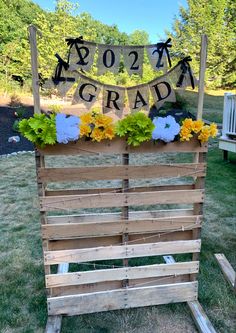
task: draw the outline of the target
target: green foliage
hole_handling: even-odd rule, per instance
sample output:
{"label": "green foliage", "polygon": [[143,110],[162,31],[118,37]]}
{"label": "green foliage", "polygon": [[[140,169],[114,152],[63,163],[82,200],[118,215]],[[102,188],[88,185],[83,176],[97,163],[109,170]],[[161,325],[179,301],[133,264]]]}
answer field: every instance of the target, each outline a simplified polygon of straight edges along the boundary
{"label": "green foliage", "polygon": [[193,0],[188,0],[188,9],[180,7],[179,17],[176,18],[173,25],[173,33],[167,32],[167,35],[172,38],[173,50],[180,58],[187,54],[191,56],[193,60],[191,64],[195,72],[199,72],[201,34],[204,33],[208,35],[208,51],[206,77],[207,85],[214,88],[219,87],[231,87],[235,86],[236,78],[236,47],[235,43],[236,27],[236,4],[235,0],[201,0],[197,1]]}
{"label": "green foliage", "polygon": [[19,126],[19,130],[22,135],[39,147],[43,147],[46,145],[52,145],[56,143],[56,133],[55,114],[50,114],[52,115],[48,116],[44,114],[36,114],[32,117],[28,119],[24,119],[20,121]]}
{"label": "green foliage", "polygon": [[22,107],[17,108],[17,111],[15,111],[14,115],[17,116],[15,117],[20,119],[23,118],[26,112],[26,108],[25,108],[21,106]]}
{"label": "green foliage", "polygon": [[18,132],[19,132],[19,124],[20,120],[16,119],[18,120],[15,120],[12,127],[13,131]]}
{"label": "green foliage", "polygon": [[152,132],[154,128],[154,124],[152,122],[150,118],[143,113],[142,112],[139,112],[132,114],[117,122],[116,129],[116,134],[121,137],[127,136],[127,141],[129,145],[138,146],[143,142],[146,141],[150,140],[152,136]]}

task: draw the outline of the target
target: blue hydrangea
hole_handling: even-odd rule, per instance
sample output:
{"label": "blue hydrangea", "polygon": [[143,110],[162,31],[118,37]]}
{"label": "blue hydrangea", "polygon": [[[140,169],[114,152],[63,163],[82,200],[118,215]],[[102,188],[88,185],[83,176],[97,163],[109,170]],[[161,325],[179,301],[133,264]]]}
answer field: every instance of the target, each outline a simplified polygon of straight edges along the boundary
{"label": "blue hydrangea", "polygon": [[79,125],[80,123],[80,118],[76,116],[72,116],[72,115],[69,116],[65,114],[58,113],[56,116],[56,128],[57,142],[66,144],[70,141],[74,141],[78,140],[80,133]]}
{"label": "blue hydrangea", "polygon": [[161,140],[165,142],[169,142],[173,141],[176,135],[179,134],[180,130],[180,125],[176,122],[175,118],[169,115],[170,116],[164,117],[155,117],[153,120],[155,127],[152,133],[152,136],[153,140]]}

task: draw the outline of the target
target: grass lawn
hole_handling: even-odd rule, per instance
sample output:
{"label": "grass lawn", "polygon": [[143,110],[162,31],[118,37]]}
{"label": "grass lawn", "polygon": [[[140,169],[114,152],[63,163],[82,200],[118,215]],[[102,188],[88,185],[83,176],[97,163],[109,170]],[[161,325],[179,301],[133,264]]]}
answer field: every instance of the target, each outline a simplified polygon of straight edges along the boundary
{"label": "grass lawn", "polygon": [[[47,320],[46,300],[40,232],[34,155],[28,154],[13,156],[8,158],[0,157],[0,203],[1,219],[0,248],[1,252],[0,259],[0,284],[1,288],[0,297],[0,332],[7,333],[11,332],[18,333],[43,332]],[[213,255],[214,253],[223,252],[236,270],[236,207],[235,203],[236,191],[236,154],[230,154],[231,163],[225,163],[222,159],[222,153],[217,147],[217,142],[212,142],[208,157],[208,171],[206,185],[206,202],[204,208],[205,219],[202,236],[203,241],[202,248],[199,283],[199,299],[217,331],[231,333],[236,332],[236,298],[220,272]],[[182,304],[143,308],[64,318],[62,332],[105,333],[125,333],[180,332],[196,332],[186,305]]]}
{"label": "grass lawn", "polygon": [[[224,95],[225,91],[221,90],[217,91],[206,90],[204,97],[203,114],[203,118],[210,121],[218,123],[222,123]],[[188,104],[188,109],[193,113],[196,115],[197,105],[198,94],[197,91],[187,90],[186,90],[182,92],[182,96],[187,100]]]}

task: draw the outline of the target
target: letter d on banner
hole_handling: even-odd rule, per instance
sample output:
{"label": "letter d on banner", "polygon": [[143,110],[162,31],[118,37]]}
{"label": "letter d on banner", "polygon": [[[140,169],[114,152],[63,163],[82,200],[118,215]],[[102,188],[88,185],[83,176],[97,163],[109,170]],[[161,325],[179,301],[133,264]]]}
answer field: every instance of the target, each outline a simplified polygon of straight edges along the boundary
{"label": "letter d on banner", "polygon": [[158,109],[159,108],[167,101],[171,102],[175,102],[176,101],[174,89],[171,87],[171,83],[165,78],[157,80],[149,83],[149,86],[154,102]]}

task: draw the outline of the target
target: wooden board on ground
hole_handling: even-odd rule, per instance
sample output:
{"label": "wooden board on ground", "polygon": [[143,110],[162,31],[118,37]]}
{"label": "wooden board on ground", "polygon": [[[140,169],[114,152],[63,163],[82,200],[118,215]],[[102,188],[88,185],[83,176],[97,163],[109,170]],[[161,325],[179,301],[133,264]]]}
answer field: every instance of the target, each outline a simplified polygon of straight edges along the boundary
{"label": "wooden board on ground", "polygon": [[235,293],[236,291],[236,273],[231,265],[227,259],[224,254],[215,254],[215,257],[218,263],[225,278],[230,285],[232,288],[233,286]]}

